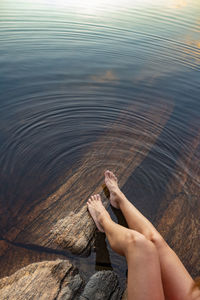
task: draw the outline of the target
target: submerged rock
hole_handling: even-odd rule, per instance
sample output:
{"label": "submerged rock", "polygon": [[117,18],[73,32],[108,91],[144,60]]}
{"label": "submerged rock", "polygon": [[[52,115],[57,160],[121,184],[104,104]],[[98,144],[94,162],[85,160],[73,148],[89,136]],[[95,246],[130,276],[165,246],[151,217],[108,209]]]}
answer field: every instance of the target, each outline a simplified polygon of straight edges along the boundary
{"label": "submerged rock", "polygon": [[86,300],[90,299],[93,300],[117,300],[121,299],[122,293],[122,291],[119,285],[118,278],[116,274],[112,271],[99,271],[92,276],[89,281],[85,287],[83,292],[80,298],[80,300]]}
{"label": "submerged rock", "polygon": [[[54,193],[41,200],[30,205],[22,205],[22,203],[12,209],[13,216],[9,215],[7,230],[4,230],[2,238],[15,244],[32,245],[43,247],[47,249],[65,249],[77,254],[88,254],[93,242],[94,232],[96,228],[86,208],[86,202],[89,196],[94,193],[100,193],[104,200],[104,203],[108,202],[103,192],[102,184],[104,180],[103,174],[106,169],[110,169],[118,175],[119,185],[122,187],[129,177],[147,156],[164,127],[171,114],[173,108],[173,104],[160,98],[154,100],[144,107],[139,104],[135,104],[129,108],[129,113],[126,109],[107,131],[99,137],[96,141],[89,145],[88,149],[84,154],[80,162],[67,172],[60,186],[56,189]],[[0,263],[7,259],[6,251],[0,258]],[[16,264],[15,257],[10,263],[10,268],[14,269],[12,264]],[[26,261],[25,265],[33,262],[30,255],[30,260]],[[8,256],[11,257],[11,249]]]}
{"label": "submerged rock", "polygon": [[20,300],[40,299],[45,300],[120,300],[122,295],[122,289],[120,288],[117,275],[112,271],[101,271],[94,274],[89,280],[89,281],[85,287],[84,282],[79,273],[78,269],[71,264],[68,260],[58,260],[54,261],[47,261],[31,264],[19,270],[10,276],[0,279],[0,300],[14,300],[12,299]]}
{"label": "submerged rock", "polygon": [[12,275],[11,276],[0,279],[0,300],[11,300],[15,299],[20,300],[38,299],[49,300],[66,300],[77,299],[83,286],[83,281],[78,272],[78,269],[73,266],[69,261],[65,260],[58,260],[54,261],[46,261],[29,265],[26,267],[19,270]]}
{"label": "submerged rock", "polygon": [[85,206],[77,213],[71,212],[68,216],[64,218],[59,220],[53,227],[50,233],[49,239],[56,245],[57,244],[59,248],[63,249],[67,249],[73,253],[77,253],[81,254],[83,251],[85,255],[89,247],[93,238],[96,227],[92,218],[88,218],[88,212]]}
{"label": "submerged rock", "polygon": [[184,147],[180,157],[177,161],[173,179],[169,183],[165,194],[163,198],[157,214],[156,227],[180,258],[189,272],[194,277],[199,276],[200,264],[199,256],[200,250],[200,245],[199,241],[200,235],[200,218],[199,220],[200,212],[200,166],[200,132],[195,132],[195,136],[191,134],[191,141],[188,141],[189,147],[189,152],[186,151],[187,147]]}
{"label": "submerged rock", "polygon": [[[5,236],[6,240],[29,244],[29,243],[56,249],[61,248],[68,249],[74,253],[80,254],[88,248],[94,232],[95,227],[86,209],[86,202],[89,196],[94,193],[99,193],[103,196],[102,184],[104,181],[104,171],[109,168],[117,174],[120,187],[124,184],[128,178],[147,156],[162,130],[168,119],[171,113],[173,106],[169,101],[167,102],[160,99],[156,99],[142,110],[140,105],[131,107],[131,113],[127,116],[126,112],[120,115],[107,132],[91,145],[84,155],[80,164],[74,171],[70,170],[63,184],[51,195],[30,209],[22,210],[23,215],[18,215],[18,223],[21,225],[10,229]],[[135,118],[138,114],[141,118]],[[61,234],[59,238],[59,230]]]}
{"label": "submerged rock", "polygon": [[29,247],[23,247],[19,245],[18,246],[7,242],[5,241],[0,241],[0,267],[1,265],[0,272],[0,278],[7,277],[5,276],[10,276],[17,271],[33,263],[37,263],[43,261],[54,261],[58,259],[64,260],[68,259],[67,257],[59,253],[53,253],[50,251],[48,252],[44,249],[39,248],[33,249]]}
{"label": "submerged rock", "polygon": [[127,288],[124,292],[121,300],[127,300],[128,299]]}

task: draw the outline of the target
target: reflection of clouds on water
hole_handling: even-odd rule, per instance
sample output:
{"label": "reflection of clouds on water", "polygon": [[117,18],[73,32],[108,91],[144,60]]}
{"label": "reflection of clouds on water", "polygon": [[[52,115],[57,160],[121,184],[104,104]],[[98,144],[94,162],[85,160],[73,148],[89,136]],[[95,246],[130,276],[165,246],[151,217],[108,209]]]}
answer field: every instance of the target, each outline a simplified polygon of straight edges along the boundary
{"label": "reflection of clouds on water", "polygon": [[104,74],[96,75],[94,75],[90,77],[92,81],[99,83],[104,83],[109,82],[118,81],[119,78],[117,76],[112,70],[107,70]]}
{"label": "reflection of clouds on water", "polygon": [[186,7],[188,3],[186,0],[171,0],[168,2],[168,6],[171,8],[180,9]]}
{"label": "reflection of clouds on water", "polygon": [[197,31],[200,32],[200,18],[199,18],[196,23],[197,23],[198,28]]}
{"label": "reflection of clouds on water", "polygon": [[133,84],[137,84],[145,82],[146,85],[153,85],[157,79],[163,76],[164,75],[162,71],[159,72],[159,71],[156,72],[151,69],[146,70],[142,69],[139,73],[138,72],[132,80]]}
{"label": "reflection of clouds on water", "polygon": [[185,48],[184,52],[184,56],[189,56],[192,61],[196,63],[194,64],[200,64],[200,39],[196,39],[188,37],[187,36],[185,44],[190,47]]}
{"label": "reflection of clouds on water", "polygon": [[200,49],[200,41],[198,41],[197,44],[196,44],[199,49]]}
{"label": "reflection of clouds on water", "polygon": [[152,86],[159,80],[173,74],[177,71],[177,67],[176,64],[168,64],[167,66],[163,66],[163,68],[160,68],[160,70],[156,68],[156,64],[152,63],[152,65],[146,66],[148,67],[142,69],[135,74],[135,75],[131,80],[134,85],[137,84],[143,83],[147,86]]}
{"label": "reflection of clouds on water", "polygon": [[[189,41],[188,44],[193,46],[199,49],[200,49],[200,40],[198,41],[192,40],[194,41]],[[198,50],[198,52],[199,52],[199,51]]]}

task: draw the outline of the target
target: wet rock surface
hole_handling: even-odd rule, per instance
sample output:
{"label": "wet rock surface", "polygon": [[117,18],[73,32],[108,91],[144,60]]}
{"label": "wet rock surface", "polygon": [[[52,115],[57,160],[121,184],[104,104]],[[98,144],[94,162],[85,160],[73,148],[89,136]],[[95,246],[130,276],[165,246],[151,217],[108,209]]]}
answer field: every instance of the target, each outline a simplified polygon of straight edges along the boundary
{"label": "wet rock surface", "polygon": [[121,300],[127,300],[128,298],[126,297],[128,297],[127,293],[127,289],[126,289],[123,294]]}
{"label": "wet rock surface", "polygon": [[[194,277],[199,276],[200,272],[200,260],[199,262],[200,245],[199,241],[200,237],[200,191],[200,134],[198,130],[190,143],[190,153],[184,153],[184,151],[177,162],[177,166],[175,169],[174,174],[178,176],[179,174],[179,181],[173,180],[169,183],[165,195],[162,200],[157,214],[156,227],[180,258],[190,273]],[[186,168],[184,173],[180,167],[182,164]]]}
{"label": "wet rock surface", "polygon": [[25,248],[20,245],[16,245],[9,243],[5,241],[0,241],[0,267],[1,265],[0,274],[0,278],[2,278],[6,276],[10,276],[18,270],[30,264],[30,262],[33,263],[44,261],[53,261],[59,259],[64,259],[68,258],[63,254],[65,253],[52,253],[52,251],[47,251],[51,249],[43,249],[36,247],[35,248],[35,249],[30,246]]}
{"label": "wet rock surface", "polygon": [[[71,252],[80,254],[84,253],[86,255],[90,249],[92,241],[93,243],[94,241],[93,239],[96,228],[92,219],[88,215],[88,211],[85,205],[80,211],[76,213],[72,212],[66,217],[58,221],[52,228],[49,237],[53,244],[57,246],[62,249],[67,249]],[[74,242],[74,238],[76,238],[76,242]]]}
{"label": "wet rock surface", "polygon": [[27,299],[33,299],[64,300],[77,299],[82,289],[84,283],[77,270],[69,261],[65,260],[58,260],[54,261],[47,261],[31,264],[26,267],[19,270],[15,273],[9,277],[6,277],[0,280],[0,298],[13,300],[14,299],[22,300]]}
{"label": "wet rock surface", "polygon": [[89,281],[85,287],[83,292],[81,295],[80,300],[86,300],[90,299],[97,300],[116,300],[121,299],[122,293],[122,291],[119,285],[118,279],[116,274],[114,272],[110,271],[99,271],[92,276]]}
{"label": "wet rock surface", "polygon": [[69,300],[120,300],[123,292],[119,285],[118,276],[112,271],[101,271],[96,273],[91,277],[86,285],[79,273],[77,268],[72,265],[68,260],[57,260],[53,261],[47,261],[31,264],[19,270],[10,276],[0,279],[0,299],[5,300],[17,299],[22,300],[36,299]]}

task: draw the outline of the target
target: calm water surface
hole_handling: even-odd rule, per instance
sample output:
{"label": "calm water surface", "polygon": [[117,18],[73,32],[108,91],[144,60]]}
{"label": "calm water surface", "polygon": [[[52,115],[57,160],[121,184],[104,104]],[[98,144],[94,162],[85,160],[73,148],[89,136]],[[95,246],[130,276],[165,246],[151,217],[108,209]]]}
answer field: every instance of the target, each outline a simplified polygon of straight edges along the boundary
{"label": "calm water surface", "polygon": [[[0,228],[4,233],[8,227],[13,226],[12,213],[16,208],[18,201],[22,201],[24,206],[51,192],[60,178],[74,165],[80,165],[82,156],[96,139],[116,120],[119,113],[128,111],[131,115],[130,106],[136,104],[146,107],[157,95],[165,99],[172,99],[174,103],[174,110],[165,130],[161,136],[157,153],[149,153],[154,167],[147,170],[143,164],[134,176],[135,181],[142,191],[143,200],[148,194],[154,195],[172,171],[175,162],[180,151],[189,137],[188,126],[199,126],[200,110],[200,0],[133,0],[118,0],[114,1],[96,0],[56,0],[17,1],[1,0],[0,5],[0,174],[0,207],[1,215]],[[118,264],[118,258],[114,257],[113,266],[119,274],[124,274],[123,263]],[[84,263],[90,271],[94,269],[95,255]],[[130,184],[127,189],[130,193]],[[186,168],[183,163],[182,168]]]}

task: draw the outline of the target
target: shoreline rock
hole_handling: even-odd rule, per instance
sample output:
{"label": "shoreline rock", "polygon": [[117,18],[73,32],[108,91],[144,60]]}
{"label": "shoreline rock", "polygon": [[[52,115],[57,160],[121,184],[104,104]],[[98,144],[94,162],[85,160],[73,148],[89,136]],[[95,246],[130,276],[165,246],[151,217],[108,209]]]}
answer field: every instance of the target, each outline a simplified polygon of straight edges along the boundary
{"label": "shoreline rock", "polygon": [[14,300],[12,299],[23,300],[39,299],[46,300],[89,300],[87,299],[96,300],[120,300],[123,292],[119,285],[118,276],[112,271],[101,271],[96,273],[91,277],[86,285],[79,273],[78,269],[71,264],[68,260],[57,260],[55,261],[47,261],[31,264],[19,270],[10,276],[0,279],[0,299],[5,300]]}
{"label": "shoreline rock", "polygon": [[3,300],[5,299],[10,300],[16,299],[19,300],[29,299],[58,300],[66,299],[64,300],[72,299],[76,300],[82,290],[84,283],[78,272],[78,269],[73,266],[69,261],[65,260],[58,260],[54,261],[47,261],[36,263],[31,264],[19,270],[10,276],[0,279],[0,298]]}
{"label": "shoreline rock", "polygon": [[87,299],[96,300],[117,300],[121,299],[123,291],[121,289],[119,285],[119,283],[117,275],[112,271],[99,271],[92,276],[89,281],[86,285],[83,292],[80,297],[80,300],[89,300]]}

